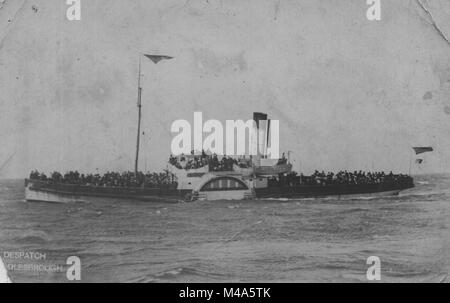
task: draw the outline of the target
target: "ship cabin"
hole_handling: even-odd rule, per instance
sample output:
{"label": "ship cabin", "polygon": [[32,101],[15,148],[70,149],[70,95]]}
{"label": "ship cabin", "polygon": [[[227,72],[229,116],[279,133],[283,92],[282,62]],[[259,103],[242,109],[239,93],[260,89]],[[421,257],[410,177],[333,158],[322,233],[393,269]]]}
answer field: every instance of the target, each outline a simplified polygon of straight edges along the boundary
{"label": "ship cabin", "polygon": [[178,190],[189,191],[193,192],[188,199],[213,201],[216,200],[234,200],[251,199],[255,197],[255,189],[268,188],[271,178],[291,171],[292,165],[282,159],[276,160],[259,159],[242,157],[238,158],[225,157],[210,156],[203,154],[201,155],[183,155],[176,157],[171,156],[169,163],[169,170],[176,175],[178,183]]}

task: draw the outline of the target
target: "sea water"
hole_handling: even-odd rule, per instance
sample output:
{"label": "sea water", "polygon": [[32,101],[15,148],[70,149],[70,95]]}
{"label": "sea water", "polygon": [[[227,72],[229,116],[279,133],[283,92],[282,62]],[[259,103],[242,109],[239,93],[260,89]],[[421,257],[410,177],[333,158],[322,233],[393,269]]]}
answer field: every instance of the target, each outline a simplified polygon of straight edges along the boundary
{"label": "sea water", "polygon": [[416,176],[416,188],[406,191],[395,197],[338,199],[272,200],[200,202],[172,204],[104,199],[97,199],[71,204],[29,203],[24,201],[23,180],[5,180],[0,182],[0,253],[9,270],[9,275],[13,282],[68,282],[67,259],[74,256],[80,259],[81,281],[86,282],[367,282],[368,258],[374,255],[380,259],[381,282],[450,282],[450,175]]}

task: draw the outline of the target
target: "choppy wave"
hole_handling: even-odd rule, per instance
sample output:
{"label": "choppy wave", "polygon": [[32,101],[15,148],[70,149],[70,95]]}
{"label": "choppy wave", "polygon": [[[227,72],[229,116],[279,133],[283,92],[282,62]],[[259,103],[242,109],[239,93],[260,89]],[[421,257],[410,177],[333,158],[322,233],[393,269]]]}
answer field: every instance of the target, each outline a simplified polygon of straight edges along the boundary
{"label": "choppy wave", "polygon": [[51,241],[51,238],[46,232],[37,230],[35,231],[30,231],[26,232],[22,235],[16,237],[12,240],[18,243],[29,244],[43,244],[47,243]]}

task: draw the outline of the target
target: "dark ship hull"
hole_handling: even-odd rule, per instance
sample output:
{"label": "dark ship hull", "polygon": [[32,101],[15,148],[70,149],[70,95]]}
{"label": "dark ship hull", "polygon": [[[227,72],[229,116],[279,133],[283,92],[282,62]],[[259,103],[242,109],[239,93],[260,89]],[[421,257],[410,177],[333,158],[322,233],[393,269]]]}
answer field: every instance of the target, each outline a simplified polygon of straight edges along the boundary
{"label": "dark ship hull", "polygon": [[[175,203],[185,201],[192,201],[197,199],[216,200],[236,200],[239,195],[228,195],[234,191],[226,188],[213,190],[218,198],[210,199],[202,194],[192,190],[180,190],[166,186],[158,188],[138,188],[116,187],[103,187],[79,185],[57,184],[49,182],[30,180],[25,180],[25,195],[27,201],[38,202],[71,203],[76,202],[87,201],[93,198],[102,198],[143,201],[152,202],[171,202]],[[335,185],[308,185],[286,186],[272,186],[265,188],[259,188],[249,189],[247,193],[243,192],[242,199],[269,199],[286,198],[291,199],[300,198],[343,197],[355,195],[358,196],[378,196],[376,195],[389,196],[398,195],[400,191],[406,190],[415,187],[411,179],[411,182],[400,184]]]}
{"label": "dark ship hull", "polygon": [[376,184],[354,185],[339,184],[327,185],[300,185],[291,187],[287,186],[279,186],[257,189],[256,190],[256,196],[261,199],[274,198],[308,198],[331,197],[354,196],[391,196],[398,195],[401,191],[409,189],[414,187],[414,182],[408,183],[401,184]]}

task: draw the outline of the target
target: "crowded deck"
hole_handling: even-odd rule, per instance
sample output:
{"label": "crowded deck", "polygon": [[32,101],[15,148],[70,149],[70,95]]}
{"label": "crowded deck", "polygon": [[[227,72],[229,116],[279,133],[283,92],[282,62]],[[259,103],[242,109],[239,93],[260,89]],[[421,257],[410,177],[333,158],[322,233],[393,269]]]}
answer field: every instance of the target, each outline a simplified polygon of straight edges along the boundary
{"label": "crowded deck", "polygon": [[295,186],[305,185],[312,186],[328,186],[341,185],[354,186],[377,185],[408,185],[413,183],[413,178],[409,175],[380,172],[370,172],[356,171],[352,172],[346,171],[341,171],[337,173],[329,172],[328,173],[316,171],[310,176],[299,175],[295,172],[282,176],[269,178],[269,186],[278,186],[282,185]]}
{"label": "crowded deck", "polygon": [[136,173],[128,171],[119,173],[120,172],[108,172],[104,174],[83,174],[76,171],[72,171],[62,174],[59,172],[52,172],[49,176],[36,170],[30,173],[30,180],[34,180],[46,182],[54,184],[80,185],[84,186],[107,187],[132,188],[142,187],[147,188],[155,188],[168,185],[176,187],[177,184],[175,175],[167,170],[160,173],[140,172]]}
{"label": "crowded deck", "polygon": [[[83,174],[76,171],[71,171],[64,174],[57,172],[53,172],[48,176],[44,173],[39,172],[35,170],[30,175],[30,180],[34,180],[46,182],[54,184],[65,184],[101,187],[140,188],[155,188],[168,185],[176,187],[177,183],[177,179],[176,175],[166,170],[162,173],[138,172],[137,176],[134,172],[108,172],[104,174]],[[345,171],[341,171],[337,173],[328,172],[328,173],[316,171],[313,175],[307,176],[294,172],[271,177],[268,181],[269,186],[299,186],[303,185],[314,186],[346,185],[351,186],[394,184],[399,185],[412,183],[413,179],[409,175],[380,172],[369,172],[357,171],[353,172]]]}

